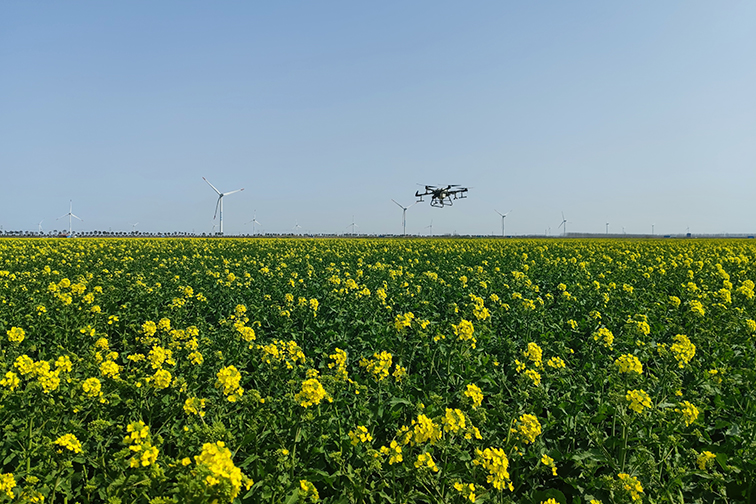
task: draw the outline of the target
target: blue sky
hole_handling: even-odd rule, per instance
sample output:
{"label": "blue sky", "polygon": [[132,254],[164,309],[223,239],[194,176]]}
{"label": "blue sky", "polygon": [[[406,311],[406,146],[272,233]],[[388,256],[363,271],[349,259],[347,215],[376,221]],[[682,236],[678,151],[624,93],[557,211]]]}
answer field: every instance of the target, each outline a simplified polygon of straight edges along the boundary
{"label": "blue sky", "polygon": [[462,184],[470,187],[469,198],[442,210],[419,204],[407,211],[408,234],[444,233],[499,234],[501,221],[494,209],[507,213],[507,234],[556,233],[564,211],[570,231],[605,232],[650,233],[711,233],[756,232],[756,29],[756,3],[743,1],[591,2],[261,2],[137,1],[123,2],[5,0],[0,5],[0,224],[5,229],[63,229],[70,199],[82,221],[73,229],[130,231],[136,221],[138,230],[212,232],[215,197],[202,175],[223,191],[246,189],[225,199],[225,232],[249,233],[254,212],[266,232],[289,232],[297,222],[305,232],[347,233],[353,218],[364,233],[401,233],[401,211],[390,199],[410,205],[419,184]]}

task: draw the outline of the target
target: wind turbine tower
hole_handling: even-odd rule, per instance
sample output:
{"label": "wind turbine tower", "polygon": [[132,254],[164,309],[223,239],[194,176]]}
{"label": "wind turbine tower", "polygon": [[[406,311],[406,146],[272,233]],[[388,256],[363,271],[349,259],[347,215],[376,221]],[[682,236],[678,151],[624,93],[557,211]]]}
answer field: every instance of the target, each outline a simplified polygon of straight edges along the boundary
{"label": "wind turbine tower", "polygon": [[403,236],[406,236],[406,211],[417,203],[418,202],[416,202],[411,205],[407,207],[405,207],[400,204],[395,200],[392,199],[393,202],[401,208],[402,208],[403,212],[402,218],[403,232]]}
{"label": "wind turbine tower", "polygon": [[202,177],[207,183],[218,195],[214,217],[213,220],[219,213],[219,229],[221,236],[223,233],[223,197],[234,193],[239,192],[244,190],[244,188],[224,193],[222,193],[214,186],[204,177]]}
{"label": "wind turbine tower", "polygon": [[562,217],[563,217],[562,221],[558,227],[563,227],[563,235],[566,236],[567,234],[566,225],[568,222],[565,217],[563,211],[562,213]]}
{"label": "wind turbine tower", "polygon": [[67,214],[65,214],[57,219],[55,220],[68,216],[69,224],[69,229],[68,236],[72,236],[72,218],[75,218],[83,222],[83,219],[79,218],[79,217],[72,213],[72,200],[70,200],[70,204],[69,211]]}
{"label": "wind turbine tower", "polygon": [[505,214],[501,214],[498,210],[494,209],[496,213],[500,215],[502,219],[501,226],[501,234],[503,238],[505,235],[505,219],[511,212],[511,210]]}

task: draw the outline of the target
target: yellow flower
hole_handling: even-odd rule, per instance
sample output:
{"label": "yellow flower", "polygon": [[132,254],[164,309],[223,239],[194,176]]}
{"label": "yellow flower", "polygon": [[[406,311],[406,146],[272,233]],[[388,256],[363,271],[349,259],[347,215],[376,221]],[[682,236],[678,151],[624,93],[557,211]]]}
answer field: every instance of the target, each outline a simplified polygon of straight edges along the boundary
{"label": "yellow flower", "polygon": [[0,385],[9,388],[11,392],[20,386],[20,380],[15,372],[9,371],[5,373],[5,377],[0,381]]}
{"label": "yellow flower", "polygon": [[541,434],[542,430],[541,425],[536,416],[528,414],[522,414],[519,418],[513,431],[518,434],[522,442],[525,444],[533,443],[536,437]]}
{"label": "yellow flower", "polygon": [[473,483],[465,484],[459,482],[454,483],[454,488],[461,494],[464,499],[474,503],[476,499],[475,486]]}
{"label": "yellow flower", "polygon": [[632,500],[635,501],[642,500],[640,494],[644,492],[643,488],[637,478],[631,476],[625,473],[619,473],[618,476],[624,490],[630,493]]}
{"label": "yellow flower", "polygon": [[693,404],[688,401],[683,401],[680,405],[680,407],[675,409],[675,411],[682,414],[686,425],[687,426],[691,425],[697,418],[699,414],[699,410]]}
{"label": "yellow flower", "polygon": [[619,372],[624,373],[632,373],[643,374],[643,368],[642,364],[639,359],[635,356],[630,354],[625,354],[616,359],[614,363],[619,369]]}
{"label": "yellow flower", "polygon": [[536,367],[542,367],[542,350],[536,343],[532,342],[528,344],[528,350],[523,352],[523,356],[530,359]]}
{"label": "yellow flower", "polygon": [[100,365],[100,371],[103,377],[115,378],[119,377],[120,370],[120,366],[111,360],[107,360]]}
{"label": "yellow flower", "polygon": [[306,408],[314,405],[318,405],[324,398],[329,402],[333,402],[333,400],[325,390],[320,382],[315,378],[309,378],[311,379],[304,380],[302,384],[302,389],[299,393],[295,394],[295,398],[300,404],[302,406]]}
{"label": "yellow flower", "polygon": [[348,434],[351,440],[351,444],[355,446],[361,442],[367,443],[373,440],[372,435],[368,431],[368,429],[364,426],[358,426],[354,431],[350,431]]}
{"label": "yellow flower", "polygon": [[442,420],[445,432],[457,433],[457,432],[466,428],[466,419],[464,414],[461,410],[446,408],[445,415]]}
{"label": "yellow flower", "polygon": [[152,321],[146,321],[142,326],[142,331],[146,336],[150,337],[154,335],[156,333],[157,329],[157,325]]}
{"label": "yellow flower", "polygon": [[607,348],[611,349],[614,341],[614,336],[612,332],[606,328],[602,326],[597,332],[593,333],[593,337],[595,341],[601,340],[603,345]]}
{"label": "yellow flower", "polygon": [[697,458],[697,464],[700,470],[706,470],[708,462],[716,458],[716,455],[711,452],[707,451],[703,451]]}
{"label": "yellow flower", "polygon": [[629,407],[638,413],[642,412],[644,408],[651,408],[652,406],[651,400],[649,395],[644,391],[639,389],[637,390],[632,390],[627,392],[626,396],[626,400],[630,403]]}
{"label": "yellow flower", "polygon": [[439,470],[436,464],[433,460],[431,454],[427,453],[423,453],[418,455],[418,457],[414,464],[415,467],[419,469],[426,469],[434,472],[438,472]]}
{"label": "yellow flower", "polygon": [[383,446],[380,448],[380,452],[385,455],[390,455],[389,460],[389,465],[392,465],[396,463],[401,463],[403,460],[402,452],[402,448],[400,444],[396,440],[392,440],[389,447]]}
{"label": "yellow flower", "polygon": [[704,317],[705,315],[705,310],[701,302],[697,300],[691,300],[689,304],[690,306],[691,312],[700,317]]}
{"label": "yellow flower", "polygon": [[16,327],[12,327],[11,329],[6,331],[7,335],[9,341],[13,343],[20,343],[24,340],[25,336],[25,331],[21,328]]}
{"label": "yellow flower", "polygon": [[220,369],[216,375],[217,379],[215,386],[217,388],[221,388],[225,396],[226,394],[228,402],[235,402],[243,395],[244,389],[240,386],[241,374],[233,365]]}
{"label": "yellow flower", "polygon": [[389,375],[389,371],[392,364],[392,354],[385,351],[378,353],[374,353],[374,359],[361,359],[359,365],[366,368],[368,372],[372,373],[377,381],[381,381]]}
{"label": "yellow flower", "polygon": [[552,368],[557,369],[563,368],[567,367],[563,359],[555,356],[551,358],[547,361],[547,365]]}
{"label": "yellow flower", "polygon": [[206,400],[195,397],[186,398],[183,408],[187,415],[199,415],[200,417],[204,417],[205,413],[204,409]]}
{"label": "yellow flower", "polygon": [[71,434],[66,434],[60,437],[53,443],[76,453],[82,453],[82,447],[80,442],[75,435]]}
{"label": "yellow flower", "polygon": [[473,408],[476,408],[481,405],[484,397],[481,390],[477,385],[473,384],[468,384],[467,389],[464,393],[464,395],[470,398],[473,404]]}
{"label": "yellow flower", "polygon": [[84,392],[87,397],[93,398],[101,396],[101,383],[99,379],[95,378],[87,378],[82,384],[82,388]]}
{"label": "yellow flower", "polygon": [[6,496],[11,500],[15,498],[13,490],[16,486],[14,475],[11,473],[0,473],[0,492],[5,492]]}
{"label": "yellow flower", "polygon": [[475,349],[477,340],[473,337],[474,329],[473,324],[469,321],[462,319],[458,325],[452,325],[453,331],[456,336],[458,336],[458,341],[471,341],[471,347]]}
{"label": "yellow flower", "polygon": [[675,343],[671,345],[670,349],[678,363],[678,367],[682,368],[692,359],[695,354],[696,349],[695,345],[691,342],[687,336],[678,334],[673,338]]}
{"label": "yellow flower", "polygon": [[513,492],[513,488],[508,470],[509,461],[503,449],[495,448],[487,448],[482,451],[476,448],[476,458],[473,462],[474,465],[482,465],[488,471],[487,482],[498,490],[502,490],[506,488]]}
{"label": "yellow flower", "polygon": [[308,498],[313,502],[317,502],[319,499],[319,494],[315,486],[310,482],[306,480],[300,480],[300,490],[299,495],[303,500]]}
{"label": "yellow flower", "polygon": [[549,457],[548,455],[544,454],[541,458],[541,462],[552,470],[552,473],[555,477],[557,474],[557,468],[554,462],[553,458]]}
{"label": "yellow flower", "polygon": [[441,439],[442,432],[440,427],[424,414],[419,414],[417,419],[412,421],[413,429],[413,434],[410,440],[414,445],[428,441],[432,444]]}
{"label": "yellow flower", "polygon": [[169,387],[173,378],[171,374],[168,370],[160,369],[155,372],[153,376],[148,378],[153,387],[160,389],[164,389]]}
{"label": "yellow flower", "polygon": [[527,369],[526,369],[523,374],[532,380],[534,386],[539,386],[541,382],[541,375],[537,372],[533,370]]}

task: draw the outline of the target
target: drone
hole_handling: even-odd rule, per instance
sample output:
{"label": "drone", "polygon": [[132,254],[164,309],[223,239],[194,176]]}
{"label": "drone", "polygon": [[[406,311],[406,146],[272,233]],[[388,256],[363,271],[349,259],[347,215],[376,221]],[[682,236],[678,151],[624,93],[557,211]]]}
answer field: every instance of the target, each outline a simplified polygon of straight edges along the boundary
{"label": "drone", "polygon": [[417,190],[415,196],[420,198],[417,202],[423,202],[423,196],[431,196],[430,206],[441,208],[445,206],[453,206],[453,200],[466,198],[465,194],[468,190],[468,188],[457,185],[449,185],[445,187],[440,187],[425,185],[425,191],[422,193]]}

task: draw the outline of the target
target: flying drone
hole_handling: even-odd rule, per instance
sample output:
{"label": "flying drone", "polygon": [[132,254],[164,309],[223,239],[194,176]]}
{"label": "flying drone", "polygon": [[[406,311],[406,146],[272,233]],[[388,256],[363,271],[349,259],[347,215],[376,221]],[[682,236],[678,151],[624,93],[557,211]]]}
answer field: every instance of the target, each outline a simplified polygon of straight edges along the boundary
{"label": "flying drone", "polygon": [[420,198],[417,202],[423,202],[423,196],[431,196],[430,206],[441,208],[445,206],[453,206],[453,200],[466,198],[465,194],[468,190],[468,188],[457,185],[449,185],[445,187],[440,187],[425,185],[425,191],[422,193],[417,190],[415,196]]}

